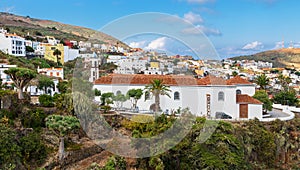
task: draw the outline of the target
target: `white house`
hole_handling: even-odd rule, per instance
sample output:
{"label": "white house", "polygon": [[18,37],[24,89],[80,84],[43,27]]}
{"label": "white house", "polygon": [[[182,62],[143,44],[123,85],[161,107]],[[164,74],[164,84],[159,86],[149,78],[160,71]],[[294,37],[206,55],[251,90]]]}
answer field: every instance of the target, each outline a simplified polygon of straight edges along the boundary
{"label": "white house", "polygon": [[[102,77],[94,82],[94,88],[100,90],[102,93],[109,92],[126,94],[128,90],[137,88],[144,89],[145,85],[149,84],[152,80],[157,79],[163,80],[164,84],[169,85],[171,90],[170,94],[171,98],[165,96],[161,96],[161,102],[160,106],[163,111],[171,111],[180,108],[189,108],[194,115],[199,116],[203,116],[220,119],[225,118],[229,118],[237,120],[251,119],[255,118],[262,119],[262,115],[263,111],[261,102],[251,97],[255,92],[255,85],[238,76],[231,79],[227,80],[213,76],[208,76],[201,79],[196,79],[190,76],[164,75],[132,75],[112,74],[107,76]],[[149,97],[149,94],[144,94],[137,104],[140,110],[153,110],[154,97]],[[122,106],[129,108],[131,107],[131,103],[128,101]]]}
{"label": "white house", "polygon": [[99,67],[101,63],[102,59],[98,57],[97,56],[95,53],[96,56],[94,57],[88,57],[90,58],[86,57],[84,58],[85,68],[86,69],[90,70],[89,79],[90,82],[94,82],[95,80],[99,79]]}
{"label": "white house", "polygon": [[5,53],[16,56],[22,56],[20,57],[26,56],[26,43],[25,39],[15,34],[11,34],[7,33],[7,31],[2,28],[0,30],[0,50],[4,52]]}
{"label": "white house", "polygon": [[148,61],[146,60],[142,60],[131,58],[127,59],[123,59],[119,60],[115,63],[118,67],[119,68],[115,69],[114,73],[119,74],[135,74],[140,72],[146,70],[146,65]]}
{"label": "white house", "polygon": [[[37,97],[43,94],[47,94],[52,96],[56,93],[59,93],[59,91],[57,87],[57,86],[59,82],[59,80],[57,79],[53,79],[54,84],[53,88],[48,88],[47,87],[46,92],[42,89],[37,89],[39,88],[35,85],[31,85],[28,87],[27,87],[26,91],[29,92],[31,97],[34,98],[35,95]],[[35,101],[34,103],[36,103]]]}
{"label": "white house", "polygon": [[64,62],[66,62],[72,60],[73,60],[79,56],[79,49],[72,49],[67,46],[64,46]]}
{"label": "white house", "polygon": [[38,66],[37,72],[40,74],[46,75],[50,77],[58,78],[62,80],[64,79],[64,72],[63,68],[39,68]]}
{"label": "white house", "polygon": [[144,71],[144,74],[147,75],[153,75],[157,74],[158,75],[162,75],[162,70],[161,72],[159,68],[152,67],[148,67],[148,69]]}

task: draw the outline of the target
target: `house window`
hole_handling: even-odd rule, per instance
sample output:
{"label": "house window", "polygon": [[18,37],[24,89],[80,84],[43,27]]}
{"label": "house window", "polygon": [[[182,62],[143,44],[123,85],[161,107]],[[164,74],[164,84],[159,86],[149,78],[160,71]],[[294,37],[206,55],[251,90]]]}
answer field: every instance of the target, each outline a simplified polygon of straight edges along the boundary
{"label": "house window", "polygon": [[119,89],[116,93],[116,95],[120,95],[121,93],[121,91]]}
{"label": "house window", "polygon": [[174,95],[174,100],[180,100],[180,96],[179,92],[175,92]]}
{"label": "house window", "polygon": [[236,90],[236,94],[242,94],[241,90],[237,89],[239,90]]}
{"label": "house window", "polygon": [[219,92],[218,95],[218,101],[224,101],[224,92]]}
{"label": "house window", "polygon": [[145,100],[150,100],[150,94],[147,90],[145,93]]}

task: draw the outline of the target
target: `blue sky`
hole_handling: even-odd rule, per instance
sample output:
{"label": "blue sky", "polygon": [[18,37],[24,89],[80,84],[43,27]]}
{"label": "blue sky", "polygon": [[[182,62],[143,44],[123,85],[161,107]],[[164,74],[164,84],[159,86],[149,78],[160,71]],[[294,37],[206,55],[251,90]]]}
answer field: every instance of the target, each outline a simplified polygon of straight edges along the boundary
{"label": "blue sky", "polygon": [[[34,18],[48,19],[70,24],[82,26],[98,30],[110,22],[124,16],[137,13],[148,12],[160,12],[170,14],[187,20],[204,32],[215,47],[221,58],[239,55],[250,54],[265,50],[277,48],[281,43],[284,38],[286,48],[292,41],[295,47],[300,47],[300,24],[299,20],[300,16],[299,10],[300,4],[300,0],[126,0],[62,0],[41,1],[33,0],[0,0],[0,10],[3,11]],[[144,47],[148,47],[152,41],[158,42],[157,39],[150,40],[148,36],[147,43],[140,39],[135,41],[133,38],[125,42],[137,46],[144,42]],[[161,46],[171,46],[165,38],[160,38],[161,42],[159,42]]]}

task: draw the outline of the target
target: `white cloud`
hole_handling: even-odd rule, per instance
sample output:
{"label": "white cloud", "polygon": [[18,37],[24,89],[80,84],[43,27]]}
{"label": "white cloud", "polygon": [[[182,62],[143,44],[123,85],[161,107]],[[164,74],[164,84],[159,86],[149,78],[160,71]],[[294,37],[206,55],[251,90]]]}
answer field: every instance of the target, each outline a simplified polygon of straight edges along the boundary
{"label": "white cloud", "polygon": [[146,41],[141,41],[139,42],[130,42],[128,45],[132,48],[143,48],[145,45]]}
{"label": "white cloud", "polygon": [[220,36],[223,34],[217,29],[210,28],[203,26],[205,25],[197,25],[197,26],[189,28],[187,28],[183,30],[182,31],[183,34],[192,35],[198,35],[203,33],[207,35],[208,36],[214,35],[216,36]]}
{"label": "white cloud", "polygon": [[203,21],[202,17],[198,14],[196,14],[192,12],[189,12],[183,15],[185,16],[183,18],[187,21],[192,23],[193,24],[198,24],[203,23]]}
{"label": "white cloud", "polygon": [[300,48],[300,42],[295,42],[297,43],[293,43],[293,47],[296,48]]}
{"label": "white cloud", "polygon": [[281,42],[276,42],[275,45],[274,49],[279,49],[283,47],[284,43],[283,41],[279,41]]}
{"label": "white cloud", "polygon": [[262,43],[258,41],[254,41],[254,42],[249,43],[245,45],[242,49],[243,50],[260,50],[264,48],[264,47],[263,43]]}
{"label": "white cloud", "polygon": [[[198,35],[204,33],[208,36],[212,36],[210,35],[217,36],[221,36],[222,34],[220,30],[213,28],[212,28],[205,26],[205,23],[203,18],[199,14],[191,12],[189,12],[184,14],[183,17],[176,15],[174,15],[166,17],[159,18],[158,21],[160,22],[176,24],[180,24],[181,28],[182,26],[183,28],[181,31],[181,33],[188,35]],[[195,25],[197,26],[192,26]]]}
{"label": "white cloud", "polygon": [[162,37],[158,38],[150,42],[147,47],[144,48],[147,50],[166,50],[166,46],[168,41],[169,41],[169,38],[165,37]]}
{"label": "white cloud", "polygon": [[14,8],[16,7],[13,6],[9,6],[11,7],[5,7],[1,9],[3,12],[9,13],[13,13],[14,12]]}

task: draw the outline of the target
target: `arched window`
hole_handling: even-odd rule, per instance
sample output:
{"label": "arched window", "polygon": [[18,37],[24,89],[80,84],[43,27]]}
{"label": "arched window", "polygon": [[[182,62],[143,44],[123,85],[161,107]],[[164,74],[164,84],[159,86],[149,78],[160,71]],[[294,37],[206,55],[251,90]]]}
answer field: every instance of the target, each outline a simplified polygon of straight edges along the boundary
{"label": "arched window", "polygon": [[223,93],[222,91],[218,93],[218,101],[224,101],[224,91]]}
{"label": "arched window", "polygon": [[147,90],[145,93],[145,100],[150,100],[150,94]]}
{"label": "arched window", "polygon": [[119,89],[116,93],[116,95],[120,95],[121,93],[121,91]]}
{"label": "arched window", "polygon": [[179,92],[175,92],[174,95],[174,100],[180,100],[180,93]]}
{"label": "arched window", "polygon": [[236,94],[242,94],[241,90],[237,89],[239,90],[236,90]]}

